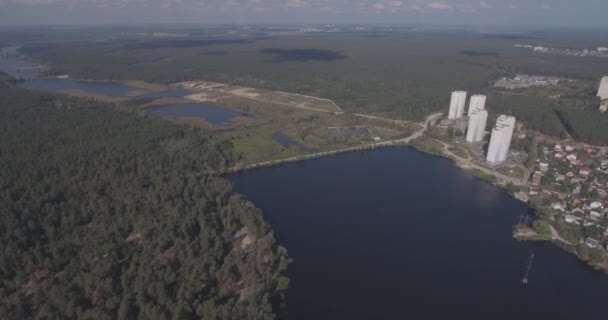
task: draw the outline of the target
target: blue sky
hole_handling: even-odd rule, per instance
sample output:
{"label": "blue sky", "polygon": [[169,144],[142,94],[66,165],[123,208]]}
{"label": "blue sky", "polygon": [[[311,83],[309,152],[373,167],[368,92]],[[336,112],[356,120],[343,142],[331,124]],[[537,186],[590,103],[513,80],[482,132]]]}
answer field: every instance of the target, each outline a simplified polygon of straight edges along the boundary
{"label": "blue sky", "polygon": [[0,24],[26,24],[119,23],[328,23],[394,23],[409,24],[414,23],[536,25],[608,26],[608,0],[486,0],[482,1],[466,0],[0,0]]}

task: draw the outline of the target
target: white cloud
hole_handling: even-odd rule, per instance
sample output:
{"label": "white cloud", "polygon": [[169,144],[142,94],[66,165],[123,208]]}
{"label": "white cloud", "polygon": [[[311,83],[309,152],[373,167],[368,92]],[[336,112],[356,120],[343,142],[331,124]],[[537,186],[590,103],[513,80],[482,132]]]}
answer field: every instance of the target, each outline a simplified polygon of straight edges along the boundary
{"label": "white cloud", "polygon": [[427,7],[433,10],[451,10],[453,9],[452,5],[445,2],[432,2],[427,4]]}
{"label": "white cloud", "polygon": [[384,3],[375,3],[373,6],[376,10],[380,11],[384,10],[385,6]]}
{"label": "white cloud", "polygon": [[309,1],[307,0],[288,0],[285,6],[288,8],[301,8],[308,7],[311,5]]}

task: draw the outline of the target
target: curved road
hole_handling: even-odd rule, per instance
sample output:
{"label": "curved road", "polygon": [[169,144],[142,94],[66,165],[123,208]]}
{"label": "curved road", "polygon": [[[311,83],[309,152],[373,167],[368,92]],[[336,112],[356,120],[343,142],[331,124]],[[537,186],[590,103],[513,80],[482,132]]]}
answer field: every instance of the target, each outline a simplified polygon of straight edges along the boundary
{"label": "curved road", "polygon": [[[335,155],[341,153],[343,153],[378,148],[403,144],[407,144],[413,140],[422,136],[432,122],[441,117],[443,113],[436,113],[427,117],[421,129],[418,130],[407,137],[399,139],[380,142],[359,146],[323,152],[316,153],[277,160],[273,160],[250,164],[242,167],[238,166],[232,167],[227,170],[228,172],[232,172],[268,166],[277,165],[283,163],[301,161],[321,157]],[[407,123],[410,124],[410,122],[377,117],[374,116],[358,115],[359,116],[383,120],[387,120],[393,122]]]}

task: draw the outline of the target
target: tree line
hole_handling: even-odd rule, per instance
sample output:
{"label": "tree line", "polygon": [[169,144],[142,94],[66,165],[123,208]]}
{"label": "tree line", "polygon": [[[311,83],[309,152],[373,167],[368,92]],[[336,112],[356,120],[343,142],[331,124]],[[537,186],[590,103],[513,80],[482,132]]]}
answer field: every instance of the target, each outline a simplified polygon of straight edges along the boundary
{"label": "tree line", "polygon": [[230,141],[216,139],[203,131],[179,126],[142,113],[126,111],[91,100],[26,91],[0,81],[0,205],[2,212],[0,219],[0,319],[136,319],[275,319],[289,280],[284,275],[289,259],[285,249],[276,244],[270,227],[263,219],[260,211],[240,195],[233,193],[228,181],[212,176],[212,172],[236,161]]}

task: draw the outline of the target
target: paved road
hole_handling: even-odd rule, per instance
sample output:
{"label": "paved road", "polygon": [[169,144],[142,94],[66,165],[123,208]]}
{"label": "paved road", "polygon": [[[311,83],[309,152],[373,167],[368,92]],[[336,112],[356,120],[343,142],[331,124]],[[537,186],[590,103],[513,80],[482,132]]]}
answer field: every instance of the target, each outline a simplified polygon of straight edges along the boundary
{"label": "paved road", "polygon": [[509,176],[502,174],[491,169],[477,164],[468,159],[463,158],[455,154],[448,149],[450,145],[442,141],[434,139],[443,145],[443,153],[451,158],[457,162],[459,166],[465,168],[469,168],[476,169],[486,174],[491,175],[497,178],[513,184],[517,186],[526,186],[528,182],[522,182],[522,179]]}
{"label": "paved road", "polygon": [[[399,139],[380,142],[354,147],[347,148],[324,152],[315,153],[306,155],[282,159],[267,161],[251,164],[241,167],[233,167],[228,169],[228,172],[231,172],[256,168],[275,165],[283,163],[299,161],[343,153],[390,146],[406,144],[419,137],[422,136],[432,122],[442,116],[442,113],[436,113],[427,117],[421,129],[418,130],[407,137]],[[399,120],[394,120],[370,116],[366,117],[395,121],[401,121]]]}
{"label": "paved road", "polygon": [[[525,183],[529,180],[535,168],[535,163],[533,163],[532,167],[528,168],[526,166],[526,169],[523,177],[522,178],[522,182]],[[537,135],[534,135],[532,142],[532,145],[530,149],[532,149],[536,151],[535,157],[538,157],[538,143],[539,139]],[[531,156],[528,151],[528,157],[530,157]]]}
{"label": "paved road", "polygon": [[354,116],[363,118],[379,120],[390,122],[396,124],[405,125],[412,124],[412,122],[410,121],[400,120],[392,119],[376,116],[364,114],[360,114],[356,113],[358,114],[353,114]]}
{"label": "paved road", "polygon": [[411,135],[405,138],[397,140],[394,141],[397,143],[405,143],[403,144],[409,143],[413,140],[418,138],[423,135],[426,130],[428,129],[429,125],[442,116],[442,113],[436,113],[427,117],[421,129],[415,132]]}
{"label": "paved road", "polygon": [[[277,165],[283,163],[299,161],[349,152],[390,146],[407,144],[423,135],[431,124],[442,116],[442,113],[436,113],[428,116],[422,124],[422,128],[413,133],[409,136],[404,138],[365,145],[323,152],[288,158],[284,159],[274,160],[251,164],[243,167],[234,167],[229,169],[230,172],[250,169],[268,166]],[[449,145],[440,140],[434,139],[442,144],[444,148],[443,153],[457,162],[460,167],[467,168],[471,168],[476,169],[484,173],[518,186],[524,186],[528,184],[520,178],[516,178],[501,174],[491,169],[479,165],[467,159],[461,157],[449,151]],[[356,114],[356,116],[368,118],[388,121],[401,124],[411,124],[411,122],[400,120],[396,120],[368,115],[360,114]]]}

